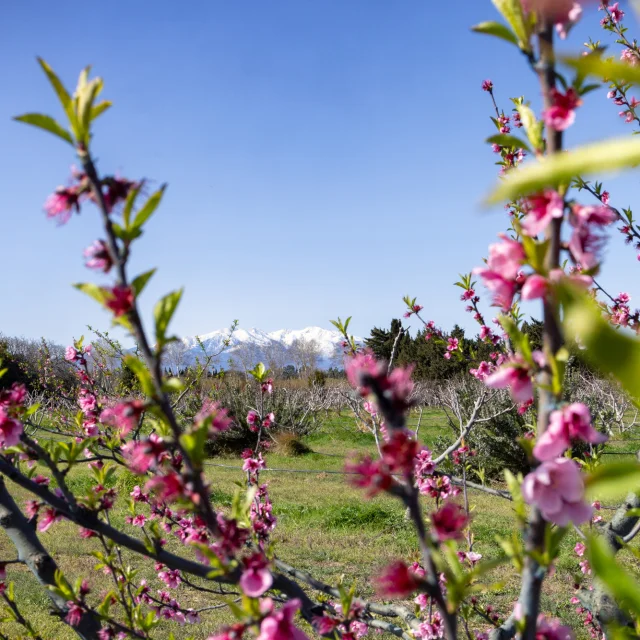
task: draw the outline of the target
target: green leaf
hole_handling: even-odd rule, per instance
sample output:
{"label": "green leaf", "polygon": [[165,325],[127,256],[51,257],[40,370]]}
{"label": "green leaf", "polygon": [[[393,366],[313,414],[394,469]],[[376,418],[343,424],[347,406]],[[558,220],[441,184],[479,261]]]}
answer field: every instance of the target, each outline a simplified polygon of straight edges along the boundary
{"label": "green leaf", "polygon": [[515,35],[509,28],[499,22],[491,21],[486,21],[472,27],[472,31],[483,34],[494,36],[516,45],[519,46],[518,38]]}
{"label": "green leaf", "polygon": [[631,610],[636,616],[640,615],[640,585],[631,574],[626,571],[616,562],[614,554],[605,540],[594,535],[589,537],[587,553],[590,565],[594,573],[605,585],[618,604]]}
{"label": "green leaf", "polygon": [[609,463],[598,466],[592,473],[587,476],[585,483],[586,489],[590,497],[597,497],[603,499],[615,499],[626,495],[632,489],[640,486],[640,463],[633,461],[625,461],[616,463]]}
{"label": "green leaf", "polygon": [[131,283],[131,287],[136,297],[140,295],[150,279],[155,273],[156,269],[155,268],[137,276]]}
{"label": "green leaf", "polygon": [[154,212],[160,203],[167,185],[165,183],[160,189],[150,196],[145,204],[138,212],[133,222],[133,228],[141,228]]}
{"label": "green leaf", "polygon": [[107,290],[95,284],[91,283],[78,283],[73,285],[77,289],[83,292],[98,301],[99,303],[104,304],[105,300],[110,296]]}
{"label": "green leaf", "polygon": [[605,59],[596,54],[585,56],[561,58],[563,62],[574,69],[580,74],[584,76],[593,76],[598,77],[606,81],[616,81],[620,84],[626,83],[631,84],[640,85],[640,68],[612,59]]}
{"label": "green leaf", "polygon": [[633,399],[640,399],[640,340],[612,327],[603,317],[600,307],[584,292],[566,284],[557,288],[564,306],[564,319],[563,326],[565,335],[579,343],[582,347],[579,352],[580,357],[589,362],[603,373],[614,375]]}
{"label": "green leaf", "polygon": [[594,173],[612,172],[619,169],[635,166],[640,163],[640,141],[630,137],[626,137],[582,146],[572,151],[551,156],[526,165],[508,174],[486,199],[486,204],[494,204],[505,201],[510,201],[539,191],[546,187],[555,187],[562,183],[567,183],[573,178]]}
{"label": "green leaf", "polygon": [[37,59],[41,67],[47,76],[66,113],[71,119],[71,115],[73,112],[71,105],[72,105],[72,99],[68,92],[58,77],[52,69],[42,58],[38,57]]}
{"label": "green leaf", "polygon": [[142,187],[142,183],[138,183],[134,188],[130,189],[125,202],[123,209],[123,220],[125,228],[129,229],[130,225],[130,219],[134,203]]}
{"label": "green leaf", "polygon": [[102,88],[102,82],[100,78],[95,78],[83,87],[82,92],[78,97],[78,116],[81,126],[82,136],[84,143],[88,145],[90,134],[91,117],[93,105],[95,99]]}
{"label": "green leaf", "polygon": [[169,293],[159,300],[155,306],[154,311],[156,341],[161,345],[165,342],[168,326],[175,311],[181,299],[183,291],[182,289]]}
{"label": "green leaf", "polygon": [[55,135],[74,146],[74,142],[72,136],[66,129],[50,116],[44,114],[30,113],[15,117],[14,120],[28,124],[49,132]]}
{"label": "green leaf", "polygon": [[151,397],[155,396],[155,388],[151,374],[145,364],[138,358],[132,355],[129,355],[124,358],[125,365],[135,373],[140,382],[142,390],[146,395]]}
{"label": "green leaf", "polygon": [[532,152],[528,144],[524,141],[514,135],[508,134],[497,134],[488,138],[485,142],[492,144],[497,144],[503,147],[510,147],[521,148],[530,152]]}
{"label": "green leaf", "polygon": [[533,111],[528,105],[521,104],[516,107],[519,114],[521,121],[533,148],[537,150],[542,150],[544,146],[544,142],[543,131],[544,125],[542,121],[537,120]]}
{"label": "green leaf", "polygon": [[91,120],[93,120],[100,116],[103,113],[112,106],[112,101],[105,100],[93,106],[91,110]]}
{"label": "green leaf", "polygon": [[494,5],[511,27],[517,39],[519,47],[525,51],[530,51],[531,49],[529,41],[530,37],[528,27],[524,17],[521,0],[492,0]]}

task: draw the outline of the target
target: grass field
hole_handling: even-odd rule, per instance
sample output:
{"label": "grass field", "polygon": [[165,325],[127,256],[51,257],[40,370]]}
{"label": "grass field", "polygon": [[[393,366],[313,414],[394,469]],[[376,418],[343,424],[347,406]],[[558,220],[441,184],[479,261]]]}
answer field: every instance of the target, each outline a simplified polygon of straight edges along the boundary
{"label": "grass field", "polygon": [[[415,534],[404,518],[404,511],[398,501],[384,495],[366,501],[360,492],[348,485],[343,475],[327,473],[343,469],[344,455],[351,451],[374,452],[372,436],[358,432],[349,420],[333,418],[326,422],[321,431],[305,440],[314,453],[292,458],[271,453],[266,457],[270,468],[311,471],[307,473],[265,472],[278,521],[274,537],[278,554],[283,560],[333,584],[344,574],[349,581],[357,580],[359,596],[373,596],[369,578],[384,565],[396,558],[417,559]],[[99,547],[97,541],[80,539],[73,525],[61,521],[40,537],[70,581],[80,576],[88,579],[96,596],[110,588],[110,578],[94,570],[95,560],[89,552]],[[26,568],[20,565],[9,565],[8,576],[15,584],[17,601],[24,615],[30,619],[44,638],[68,639],[77,637],[50,613],[47,595]],[[479,492],[470,492],[474,518],[475,550],[490,559],[501,552],[495,536],[510,537],[513,524],[510,502]],[[544,583],[543,611],[561,618],[574,627],[580,637],[588,637],[581,630],[581,622],[570,603],[572,576],[579,568],[572,550],[578,536],[571,533],[564,539],[556,573]],[[241,470],[208,465],[206,473],[213,485],[215,506],[225,508],[230,504],[237,481],[244,480]],[[204,638],[230,619],[228,612],[223,609],[204,614],[202,625],[182,627],[173,622],[165,623],[160,638],[173,631],[177,638]],[[505,584],[494,594],[481,598],[481,602],[490,602],[499,612],[508,613],[517,594],[517,576],[510,566],[504,565],[490,577]],[[435,411],[423,416],[420,439],[428,445],[446,430],[442,416]],[[125,553],[125,557],[156,590],[165,586],[156,579],[153,563]],[[199,608],[213,604],[210,596],[186,591],[182,585],[174,593],[182,606]],[[0,529],[0,558],[7,560],[16,557],[12,545]],[[125,511],[113,510],[112,523],[134,534],[135,528],[124,523]],[[119,493],[130,492],[135,478],[121,475],[116,486]],[[82,470],[70,477],[71,486],[90,486],[90,480]],[[9,637],[21,637],[20,630],[9,623],[0,623],[0,630]],[[240,458],[217,458],[210,463],[240,467]],[[22,504],[26,495],[9,483],[10,489]],[[632,443],[620,443],[617,450],[632,450]],[[635,562],[627,552],[625,562]],[[178,546],[172,541],[169,548]]]}

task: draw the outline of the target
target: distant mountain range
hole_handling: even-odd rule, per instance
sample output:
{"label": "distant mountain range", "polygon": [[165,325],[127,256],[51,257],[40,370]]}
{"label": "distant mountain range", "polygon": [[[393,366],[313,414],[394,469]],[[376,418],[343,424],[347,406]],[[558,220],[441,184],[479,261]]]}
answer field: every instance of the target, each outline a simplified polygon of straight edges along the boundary
{"label": "distant mountain range", "polygon": [[[318,327],[308,327],[300,330],[283,329],[270,332],[265,332],[259,329],[238,329],[232,334],[229,345],[220,356],[216,357],[214,365],[228,367],[231,358],[239,368],[250,367],[259,362],[264,362],[268,367],[270,363],[281,368],[289,364],[298,367],[305,365],[321,369],[327,369],[331,367],[342,367],[342,336],[338,331],[325,329]],[[193,364],[196,358],[202,361],[204,356],[195,336],[182,339],[175,354],[175,359],[182,360],[182,364]],[[229,335],[229,330],[217,330],[210,333],[198,336],[207,354],[219,353]],[[168,361],[166,366],[171,366],[175,363]],[[362,339],[356,337],[356,341],[361,343]]]}

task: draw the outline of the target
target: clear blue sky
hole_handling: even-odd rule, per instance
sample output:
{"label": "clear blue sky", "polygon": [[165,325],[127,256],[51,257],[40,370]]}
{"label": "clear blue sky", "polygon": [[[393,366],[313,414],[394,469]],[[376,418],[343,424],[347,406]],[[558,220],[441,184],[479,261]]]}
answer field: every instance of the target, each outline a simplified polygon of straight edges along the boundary
{"label": "clear blue sky", "polygon": [[[40,54],[73,87],[80,67],[89,63],[106,81],[104,96],[116,105],[97,124],[94,148],[101,170],[170,184],[164,203],[133,255],[136,269],[160,268],[141,301],[147,311],[160,294],[186,284],[186,294],[173,326],[182,336],[208,332],[239,318],[242,326],[269,330],[329,324],[331,317],[354,315],[352,329],[360,335],[402,313],[402,295],[418,295],[429,317],[446,327],[466,318],[453,283],[459,273],[479,264],[488,244],[504,226],[504,213],[482,211],[478,203],[495,179],[494,157],[482,140],[492,133],[489,101],[479,88],[484,77],[493,78],[499,103],[508,109],[507,97],[524,94],[539,108],[539,91],[522,59],[504,43],[468,32],[471,25],[497,16],[489,0],[460,0],[452,10],[425,0],[286,0],[230,2],[223,0],[49,3],[4,2],[0,8],[1,99],[0,113],[3,273],[1,331],[8,335],[45,336],[64,343],[85,331],[85,324],[108,328],[108,315],[69,285],[95,276],[83,267],[82,250],[100,235],[97,215],[89,205],[64,228],[46,220],[41,206],[49,192],[66,181],[74,156],[62,141],[9,120],[12,115],[36,110],[61,115],[34,57]],[[569,146],[598,135],[628,132],[602,91],[591,95],[568,136]],[[614,234],[604,281],[639,295],[636,255]],[[629,205],[635,193],[636,175],[610,183],[613,204]],[[601,37],[597,14],[590,11],[570,43],[575,50],[588,36]]]}

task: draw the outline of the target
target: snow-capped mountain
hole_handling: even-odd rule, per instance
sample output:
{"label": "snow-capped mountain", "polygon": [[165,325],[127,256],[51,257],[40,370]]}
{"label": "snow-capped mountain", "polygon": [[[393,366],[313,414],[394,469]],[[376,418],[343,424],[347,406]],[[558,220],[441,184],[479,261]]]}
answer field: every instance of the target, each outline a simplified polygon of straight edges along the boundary
{"label": "snow-capped mountain", "polygon": [[[333,366],[342,367],[342,336],[338,331],[325,329],[318,327],[309,327],[299,330],[283,329],[270,332],[265,332],[259,329],[237,329],[231,335],[229,345],[224,347],[225,340],[229,338],[229,329],[218,330],[198,336],[205,350],[208,355],[223,352],[213,361],[216,366],[229,367],[230,359],[240,368],[251,367],[262,360],[267,366],[283,367],[289,365],[326,369]],[[182,364],[193,364],[197,357],[202,362],[204,354],[195,337],[187,337],[182,340],[175,356],[176,361],[182,359]],[[167,366],[177,366],[178,362],[173,363],[167,362]],[[362,338],[356,338],[356,342],[362,342]]]}

